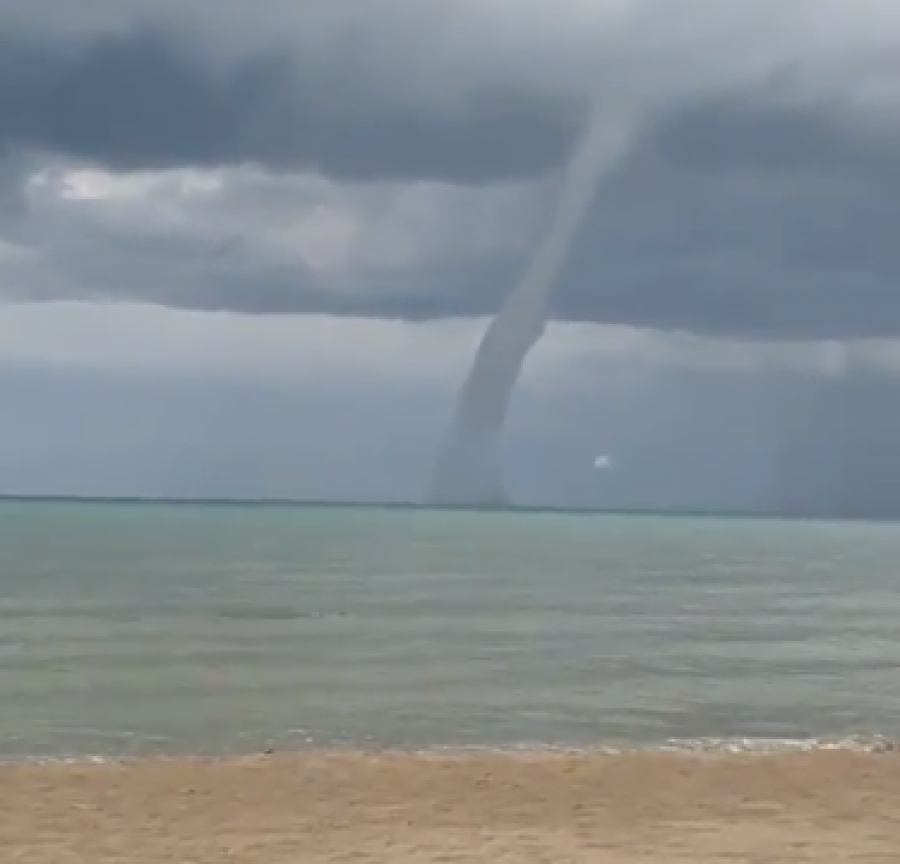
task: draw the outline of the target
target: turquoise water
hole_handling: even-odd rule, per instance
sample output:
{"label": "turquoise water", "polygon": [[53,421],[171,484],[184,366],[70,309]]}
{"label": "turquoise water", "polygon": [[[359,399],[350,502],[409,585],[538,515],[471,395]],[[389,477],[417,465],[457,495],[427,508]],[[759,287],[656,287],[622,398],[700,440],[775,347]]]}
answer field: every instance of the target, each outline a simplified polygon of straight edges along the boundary
{"label": "turquoise water", "polygon": [[242,751],[268,746],[511,747],[526,745],[590,746],[736,737],[797,739],[854,733],[896,734],[900,728],[899,526],[549,513],[478,513],[358,508],[0,502],[0,758],[145,752]]}

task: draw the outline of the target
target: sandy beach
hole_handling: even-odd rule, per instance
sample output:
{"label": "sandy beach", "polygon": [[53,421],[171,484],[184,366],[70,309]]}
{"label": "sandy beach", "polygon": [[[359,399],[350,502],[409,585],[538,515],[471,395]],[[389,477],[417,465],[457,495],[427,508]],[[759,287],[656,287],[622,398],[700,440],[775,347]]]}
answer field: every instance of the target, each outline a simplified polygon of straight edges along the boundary
{"label": "sandy beach", "polygon": [[11,765],[0,767],[0,861],[21,864],[119,864],[243,862],[250,864],[374,862],[611,862],[755,862],[890,862],[900,854],[900,756],[818,751],[811,754],[745,755],[602,755],[422,756],[339,754],[270,755],[227,761],[145,761],[104,765]]}

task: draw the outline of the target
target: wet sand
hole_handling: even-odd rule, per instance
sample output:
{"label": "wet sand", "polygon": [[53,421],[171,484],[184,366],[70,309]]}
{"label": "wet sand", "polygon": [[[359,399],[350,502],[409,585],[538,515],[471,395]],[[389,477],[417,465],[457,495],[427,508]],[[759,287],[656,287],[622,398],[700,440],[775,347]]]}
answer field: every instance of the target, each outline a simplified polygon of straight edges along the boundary
{"label": "wet sand", "polygon": [[745,755],[414,756],[339,754],[278,755],[227,761],[142,761],[113,765],[21,765],[0,767],[0,860],[6,864],[119,864],[243,862],[250,864],[333,864],[461,862],[610,862],[695,862],[699,864],[747,862],[895,862],[900,860],[900,755],[821,752],[809,754]]}

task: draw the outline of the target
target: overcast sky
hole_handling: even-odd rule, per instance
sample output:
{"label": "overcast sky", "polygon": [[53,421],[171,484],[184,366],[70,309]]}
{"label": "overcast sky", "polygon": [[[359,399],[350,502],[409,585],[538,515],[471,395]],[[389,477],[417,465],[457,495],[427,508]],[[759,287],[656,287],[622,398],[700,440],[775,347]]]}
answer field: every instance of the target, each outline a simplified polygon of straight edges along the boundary
{"label": "overcast sky", "polygon": [[251,0],[0,0],[0,491],[34,493],[419,498],[433,453],[485,322],[511,287],[548,219],[560,172],[591,110],[635,129],[626,154],[602,183],[553,297],[553,325],[530,359],[507,428],[508,489],[518,501],[585,505],[816,509],[828,513],[900,513],[900,348],[900,3],[884,0],[268,0],[265,16]]}

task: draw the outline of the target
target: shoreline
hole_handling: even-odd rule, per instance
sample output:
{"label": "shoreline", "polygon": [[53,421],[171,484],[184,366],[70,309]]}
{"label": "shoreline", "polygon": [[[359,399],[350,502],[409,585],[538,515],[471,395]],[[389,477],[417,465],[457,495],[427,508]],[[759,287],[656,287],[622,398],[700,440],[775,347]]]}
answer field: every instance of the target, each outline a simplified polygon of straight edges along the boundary
{"label": "shoreline", "polygon": [[43,864],[90,861],[100,864],[154,864],[165,861],[262,864],[341,864],[388,861],[405,864],[438,862],[691,862],[714,864],[727,861],[782,862],[802,861],[893,862],[900,847],[900,754],[831,749],[800,752],[636,752],[623,754],[528,751],[497,753],[458,751],[407,754],[379,751],[307,751],[224,757],[135,757],[114,762],[20,763],[0,765],[5,807],[0,808],[0,859]]}
{"label": "shoreline", "polygon": [[877,755],[900,753],[900,740],[880,733],[864,733],[807,738],[723,737],[706,737],[687,739],[669,739],[652,743],[607,742],[589,746],[560,743],[526,743],[503,746],[479,745],[437,745],[418,748],[347,744],[308,744],[297,747],[272,745],[258,748],[214,751],[192,750],[160,750],[50,754],[0,755],[0,767],[15,765],[54,765],[129,764],[135,762],[227,762],[266,757],[325,756],[447,758],[536,757],[626,756],[664,754],[691,756],[714,755],[782,755],[827,752],[841,752]]}

